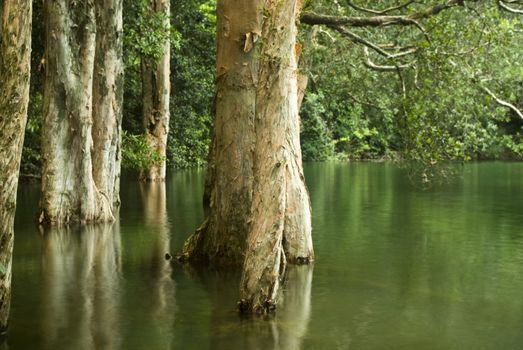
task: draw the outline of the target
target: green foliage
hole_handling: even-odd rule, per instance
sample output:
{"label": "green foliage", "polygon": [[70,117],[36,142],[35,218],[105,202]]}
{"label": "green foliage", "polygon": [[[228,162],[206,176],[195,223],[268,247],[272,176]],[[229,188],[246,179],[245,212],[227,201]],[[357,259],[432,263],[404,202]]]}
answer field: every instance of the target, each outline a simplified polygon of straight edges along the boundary
{"label": "green foliage", "polygon": [[[501,158],[521,158],[521,134],[523,123],[514,113],[495,102],[481,87],[487,87],[505,100],[518,106],[523,106],[522,66],[515,63],[523,61],[523,51],[519,49],[523,44],[521,19],[500,12],[495,4],[478,2],[470,5],[475,9],[457,8],[443,13],[423,23],[430,38],[430,43],[424,34],[415,28],[402,26],[383,28],[350,28],[353,32],[377,44],[416,45],[420,47],[417,53],[397,60],[400,65],[415,62],[411,69],[402,70],[401,77],[397,71],[379,72],[367,68],[361,47],[335,32],[320,29],[312,43],[309,43],[304,54],[308,59],[307,69],[311,80],[308,95],[304,103],[302,114],[304,127],[312,124],[313,130],[322,124],[328,128],[321,132],[334,140],[336,157],[355,159],[386,158],[398,158],[415,165],[427,175],[444,161]],[[312,11],[342,15],[364,15],[347,6],[316,0],[311,6]],[[395,63],[370,51],[370,59],[380,65],[390,65]],[[389,0],[372,6],[365,2],[358,2],[361,6],[384,8],[397,4]],[[309,150],[316,138],[302,137],[302,149]],[[422,2],[412,5],[419,10],[427,5]],[[319,116],[324,123],[314,120]],[[323,158],[316,152],[314,158]],[[311,108],[317,113],[311,114]]]}
{"label": "green foliage", "polygon": [[164,159],[158,152],[150,148],[145,135],[141,134],[135,135],[123,132],[122,137],[122,167],[126,169],[141,170],[146,169],[153,165],[161,163]]}
{"label": "green foliage", "polygon": [[[211,107],[213,102],[214,88],[215,44],[216,19],[215,10],[215,0],[172,0],[171,5],[171,32],[176,33],[175,44],[171,48],[171,87],[170,120],[167,150],[167,161],[169,166],[180,168],[203,165],[206,161],[212,121]],[[146,14],[138,15],[144,11],[142,0],[129,2],[125,4],[124,20],[127,39],[127,43],[134,41],[137,45],[126,45],[126,73],[124,99],[124,111],[123,128],[130,134],[139,134],[143,132],[142,126],[141,71],[140,63],[141,55],[155,50],[154,39],[151,44],[133,40],[143,30],[150,30],[153,34],[157,30],[147,29],[146,22],[151,21],[158,25],[162,23],[163,18],[148,18]],[[160,26],[156,26],[158,32],[163,32]],[[139,21],[145,16],[145,21]]]}
{"label": "green foliage", "polygon": [[[127,65],[135,64],[139,64],[139,58],[145,57],[149,58],[158,59],[162,57],[163,53],[163,46],[166,41],[170,40],[171,45],[176,48],[179,44],[179,33],[170,26],[170,18],[163,13],[152,11],[150,1],[146,0],[136,0],[127,2],[125,8],[124,41],[124,46],[126,50]],[[128,54],[132,52],[136,54]]]}
{"label": "green foliage", "polygon": [[206,163],[211,132],[212,122],[212,113],[211,108],[213,104],[214,90],[216,19],[215,11],[216,1],[210,0],[173,1],[172,8],[174,26],[181,36],[179,49],[173,52],[171,61],[172,79],[171,112],[170,130],[168,144],[168,161],[171,166],[181,168],[202,165]]}
{"label": "green foliage", "polygon": [[41,145],[41,128],[43,116],[43,101],[44,69],[42,60],[44,55],[44,41],[45,33],[43,20],[41,21],[43,9],[43,3],[38,1],[33,3],[32,40],[31,69],[30,96],[28,110],[28,117],[21,160],[20,173],[24,175],[40,175],[40,171],[42,164],[40,145]]}
{"label": "green foliage", "polygon": [[330,159],[334,157],[334,142],[325,121],[321,116],[326,112],[322,102],[324,97],[321,93],[317,94],[311,93],[306,96],[301,110],[302,122],[302,130],[301,139],[303,159],[310,161],[321,161]]}
{"label": "green foliage", "polygon": [[[487,87],[504,100],[522,108],[523,99],[523,41],[521,17],[501,12],[494,2],[469,2],[467,7],[457,7],[422,22],[431,40],[414,27],[350,28],[357,34],[377,44],[416,45],[421,48],[416,54],[393,61],[382,57],[371,51],[370,58],[379,65],[414,63],[413,68],[403,70],[400,78],[397,72],[377,72],[366,68],[361,47],[327,28],[321,28],[311,43],[305,43],[302,72],[309,74],[310,82],[301,110],[302,124],[301,144],[305,160],[396,158],[411,163],[416,173],[425,174],[447,160],[523,158],[523,122],[516,114],[501,106],[481,88]],[[124,35],[125,81],[123,115],[124,143],[123,147],[124,165],[129,168],[139,169],[158,160],[145,146],[142,126],[141,61],[142,57],[159,58],[164,40],[171,39],[171,104],[167,159],[170,166],[179,167],[199,166],[205,164],[211,135],[214,89],[216,33],[216,0],[172,0],[170,17],[151,11],[147,0],[124,1]],[[42,61],[44,53],[44,28],[41,2],[34,2],[31,92],[28,123],[21,167],[22,173],[38,174],[41,166],[40,143],[42,116],[44,71]],[[356,11],[342,2],[316,0],[305,2],[306,9],[327,14],[369,16]],[[386,0],[373,4],[354,0],[358,5],[384,8],[397,5],[398,1]],[[427,2],[414,2],[411,6],[422,10]],[[300,40],[305,42],[306,32],[302,30]]]}

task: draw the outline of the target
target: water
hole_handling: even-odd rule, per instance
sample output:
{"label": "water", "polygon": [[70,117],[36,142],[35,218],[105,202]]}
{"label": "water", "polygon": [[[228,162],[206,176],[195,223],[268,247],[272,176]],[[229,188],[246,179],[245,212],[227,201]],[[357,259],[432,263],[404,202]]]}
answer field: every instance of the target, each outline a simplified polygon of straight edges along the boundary
{"label": "water", "polygon": [[307,164],[306,173],[313,209],[314,240],[317,260],[313,267],[301,267],[290,270],[285,289],[284,299],[275,318],[268,320],[239,319],[234,309],[238,294],[238,273],[225,274],[210,270],[199,271],[170,266],[164,259],[164,253],[179,251],[186,236],[201,223],[204,214],[201,205],[203,175],[201,171],[178,172],[171,175],[165,186],[139,184],[131,178],[122,180],[122,208],[119,221],[111,226],[40,232],[33,223],[38,197],[38,186],[23,185],[19,193],[14,260],[13,295],[9,349],[395,349],[523,349],[523,163],[479,163],[467,165],[453,182],[424,191],[412,187],[403,171],[389,164]]}

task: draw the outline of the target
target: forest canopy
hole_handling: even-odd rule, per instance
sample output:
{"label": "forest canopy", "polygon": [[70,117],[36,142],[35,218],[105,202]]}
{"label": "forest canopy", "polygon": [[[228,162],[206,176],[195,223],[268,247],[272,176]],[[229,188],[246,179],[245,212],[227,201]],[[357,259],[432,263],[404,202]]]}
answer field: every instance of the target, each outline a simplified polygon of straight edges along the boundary
{"label": "forest canopy", "polygon": [[[498,159],[521,159],[523,155],[522,133],[523,119],[518,112],[523,104],[522,25],[520,2],[465,1],[426,19],[386,26],[324,25],[310,26],[311,19],[303,17],[300,27],[299,40],[303,48],[299,70],[309,78],[301,111],[301,143],[304,161],[386,159],[406,160],[429,164],[447,160]],[[123,12],[125,75],[123,114],[123,167],[138,170],[162,159],[145,143],[141,121],[143,108],[140,57],[144,55],[157,55],[159,43],[168,35],[171,40],[171,91],[169,132],[166,158],[169,167],[182,168],[206,165],[211,134],[214,95],[216,35],[216,2],[200,0],[172,1],[169,31],[162,27],[162,18],[147,11],[143,1],[125,1]],[[43,108],[44,49],[45,45],[42,2],[34,2],[34,19],[31,94],[28,123],[22,161],[22,175],[39,176],[41,165],[40,139]],[[333,18],[349,17],[367,19],[386,16],[399,17],[421,12],[444,1],[378,1],[370,7],[366,1],[306,1],[303,12],[304,16],[317,15]]]}

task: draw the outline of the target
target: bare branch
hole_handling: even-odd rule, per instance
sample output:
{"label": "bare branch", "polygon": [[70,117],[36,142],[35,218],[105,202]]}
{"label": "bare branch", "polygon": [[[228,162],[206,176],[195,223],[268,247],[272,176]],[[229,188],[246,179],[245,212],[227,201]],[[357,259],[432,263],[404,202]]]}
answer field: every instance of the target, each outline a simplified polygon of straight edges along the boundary
{"label": "bare branch", "polygon": [[480,88],[494,99],[496,103],[500,105],[510,109],[516,113],[522,120],[523,118],[523,112],[517,108],[517,107],[512,104],[497,97],[491,90],[486,87],[482,86],[480,86]]}
{"label": "bare branch", "polygon": [[376,64],[370,59],[369,52],[367,47],[364,47],[363,50],[366,57],[366,61],[365,59],[364,64],[367,68],[378,71],[383,72],[395,72],[399,69],[405,69],[413,67],[413,63],[406,64],[402,65],[380,65]]}
{"label": "bare branch", "polygon": [[381,10],[376,10],[364,8],[352,3],[351,1],[347,1],[347,4],[351,7],[359,11],[373,14],[378,15],[382,15],[407,7],[411,4],[415,2],[415,0],[411,0],[397,6],[391,7]]}
{"label": "bare branch", "polygon": [[337,31],[341,34],[347,37],[354,42],[361,44],[367,47],[372,49],[381,55],[389,59],[393,59],[415,53],[419,49],[416,47],[412,47],[405,51],[401,51],[397,53],[390,53],[384,50],[379,46],[352,32],[343,27],[339,26],[328,26]]}
{"label": "bare branch", "polygon": [[[491,90],[484,86],[480,85],[482,81],[483,83],[491,79],[481,79],[479,84],[477,78],[473,76],[469,76],[469,79],[474,83],[478,83],[479,88],[485,92],[494,99],[494,101],[500,105],[510,109],[516,113],[522,120],[523,118],[523,112],[517,108],[517,107],[510,103],[501,99],[494,94]],[[458,67],[458,64],[452,60],[449,60],[449,63],[455,67]]]}
{"label": "bare branch", "polygon": [[523,9],[517,9],[509,6],[506,4],[516,4],[521,5],[521,2],[515,1],[503,1],[499,0],[498,3],[500,7],[509,12],[517,14],[523,14]]}
{"label": "bare branch", "polygon": [[424,10],[407,15],[402,15],[390,16],[386,15],[365,17],[337,16],[323,15],[310,12],[303,13],[301,17],[301,23],[312,25],[343,25],[355,27],[376,27],[396,25],[412,25],[419,26],[418,20],[428,18],[434,16],[447,9],[457,6],[461,6],[464,4],[464,0],[449,0],[444,3],[428,7]]}
{"label": "bare branch", "polygon": [[396,71],[398,75],[401,84],[401,88],[403,100],[406,100],[407,98],[407,92],[405,80],[403,76],[402,71],[399,66],[396,66]]}
{"label": "bare branch", "polygon": [[390,54],[384,50],[382,49],[377,45],[348,30],[343,27],[339,26],[328,26],[331,28],[337,31],[344,36],[348,37],[351,40],[356,43],[358,43],[368,47],[372,49],[381,55],[385,56],[385,57],[389,58]]}

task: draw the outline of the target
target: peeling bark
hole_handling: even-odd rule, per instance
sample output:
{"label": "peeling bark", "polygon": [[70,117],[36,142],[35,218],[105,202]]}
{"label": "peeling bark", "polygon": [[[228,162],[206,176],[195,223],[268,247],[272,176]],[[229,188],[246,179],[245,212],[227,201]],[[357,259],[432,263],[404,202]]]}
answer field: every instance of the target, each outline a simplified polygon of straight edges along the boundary
{"label": "peeling bark", "polygon": [[[163,55],[158,61],[151,58],[142,58],[142,83],[143,105],[143,124],[144,130],[149,147],[162,158],[159,163],[151,165],[149,168],[142,171],[140,177],[143,181],[164,181],[166,174],[166,162],[167,140],[169,128],[170,78],[170,41],[166,40],[163,45]],[[165,14],[165,20],[164,27],[169,29],[170,4],[170,0],[150,0],[151,10],[160,13]]]}
{"label": "peeling bark", "polygon": [[262,47],[260,55],[259,81],[264,83],[258,85],[256,97],[256,151],[254,155],[254,183],[252,213],[252,224],[250,229],[239,297],[247,301],[248,308],[258,313],[269,310],[275,301],[279,285],[279,278],[284,270],[284,261],[295,263],[309,262],[313,257],[311,234],[311,218],[309,198],[304,183],[299,135],[298,95],[296,43],[297,29],[295,23],[299,10],[297,1],[268,1],[265,6],[264,11],[267,18],[264,22],[262,36],[267,44]]}
{"label": "peeling bark", "polygon": [[29,98],[30,65],[31,45],[31,30],[32,2],[21,0],[4,0],[1,7],[0,44],[0,174],[0,334],[4,334],[7,329],[10,305],[11,291],[12,255],[14,239],[14,232],[13,228],[16,205],[16,194],[18,182],[19,169],[27,117],[27,110]]}
{"label": "peeling bark", "polygon": [[234,264],[243,266],[243,275],[240,290],[242,300],[240,308],[246,312],[264,312],[273,308],[278,290],[280,277],[284,272],[286,263],[310,263],[314,258],[311,235],[311,218],[309,198],[304,181],[299,136],[297,61],[296,38],[297,30],[295,22],[300,10],[299,2],[294,0],[274,1],[250,0],[239,8],[233,0],[218,1],[218,34],[216,111],[209,180],[210,196],[210,215],[200,229],[187,240],[182,257],[190,261],[212,263],[218,265]]}
{"label": "peeling bark", "polygon": [[[39,222],[43,224],[64,225],[72,223],[105,222],[112,221],[118,204],[119,168],[122,75],[121,50],[121,0],[71,2],[63,0],[45,2],[46,24],[46,73],[44,93],[44,118],[42,132],[43,172]],[[97,19],[99,33],[97,38]]]}
{"label": "peeling bark", "polygon": [[258,79],[257,49],[244,53],[245,34],[254,32],[261,33],[261,14],[257,6],[259,1],[249,0],[244,6],[238,7],[231,1],[218,1],[217,8],[218,22],[217,26],[218,36],[217,61],[217,88],[215,106],[215,120],[209,165],[210,177],[208,173],[207,195],[209,199],[210,215],[200,229],[186,241],[183,253],[186,259],[196,262],[212,263],[218,265],[235,265],[239,266],[243,263],[244,253],[249,226],[250,209],[252,201],[253,181],[253,154],[255,147],[255,136],[254,121],[256,113],[256,87]]}
{"label": "peeling bark", "polygon": [[122,14],[123,4],[122,0],[96,0],[97,29],[93,92],[93,128],[92,133],[94,146],[92,151],[93,165],[93,177],[98,190],[110,203],[113,211],[120,206],[119,190],[120,186],[121,156],[121,130],[124,81],[123,54],[123,25]]}

